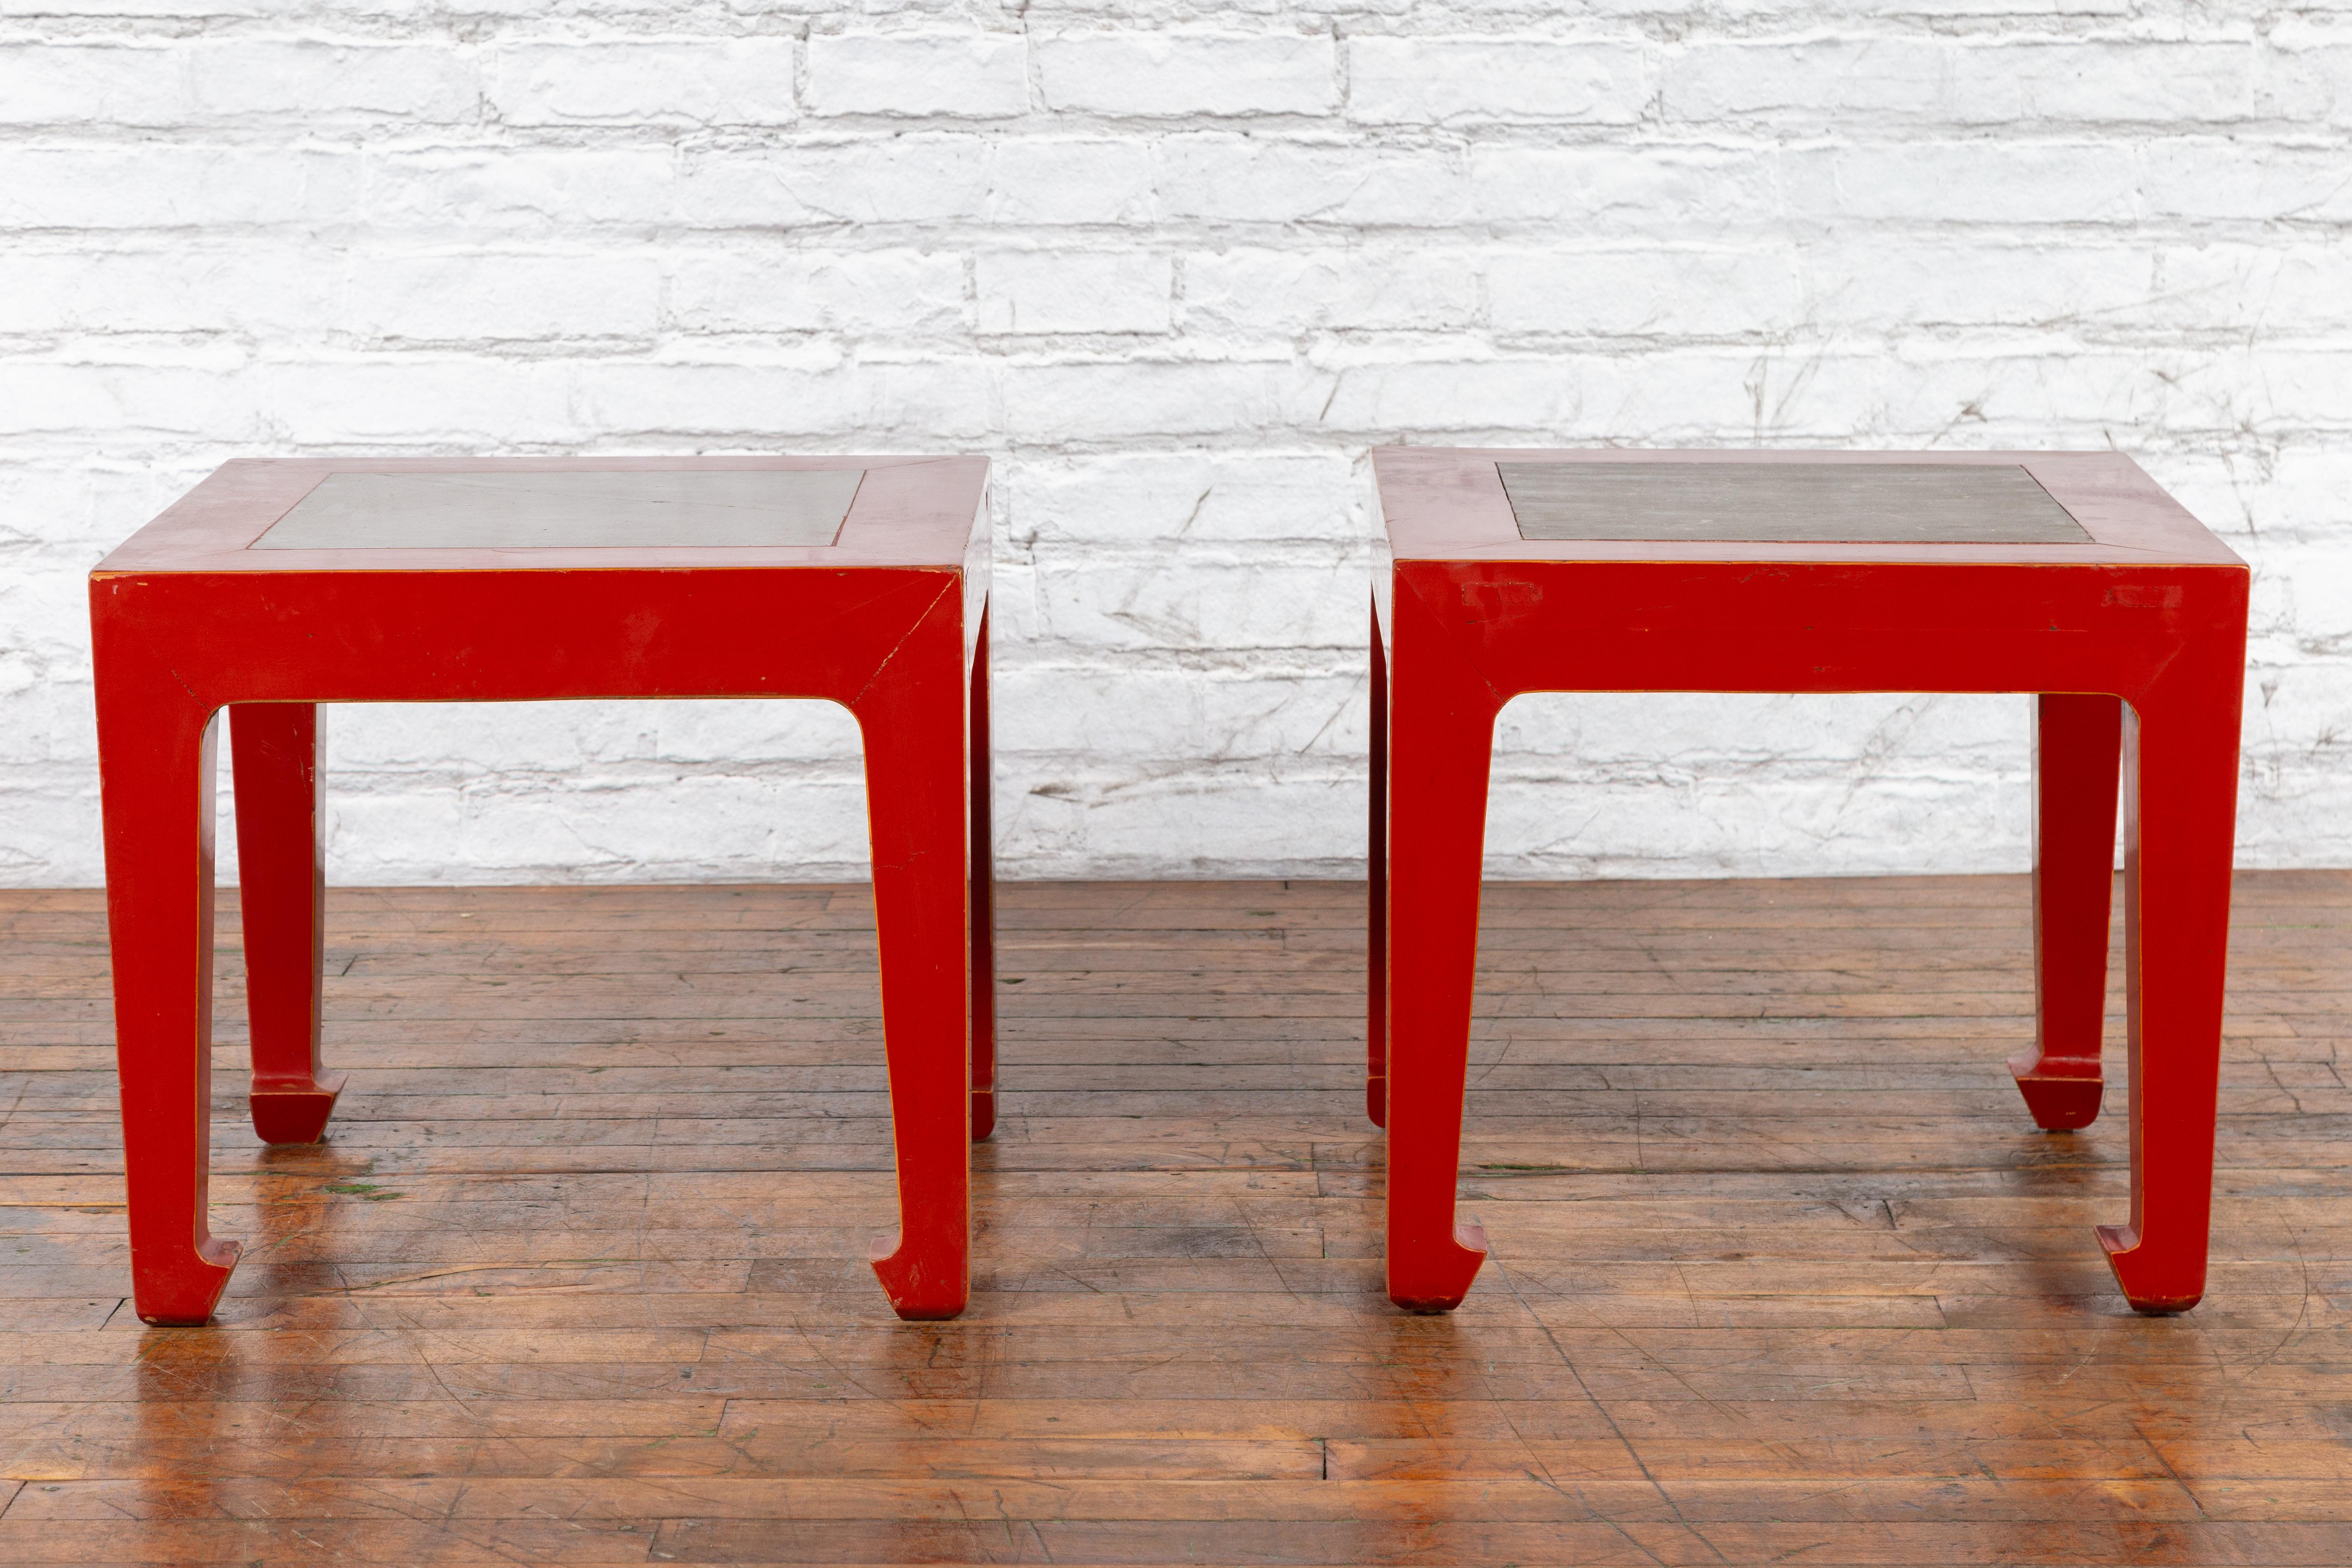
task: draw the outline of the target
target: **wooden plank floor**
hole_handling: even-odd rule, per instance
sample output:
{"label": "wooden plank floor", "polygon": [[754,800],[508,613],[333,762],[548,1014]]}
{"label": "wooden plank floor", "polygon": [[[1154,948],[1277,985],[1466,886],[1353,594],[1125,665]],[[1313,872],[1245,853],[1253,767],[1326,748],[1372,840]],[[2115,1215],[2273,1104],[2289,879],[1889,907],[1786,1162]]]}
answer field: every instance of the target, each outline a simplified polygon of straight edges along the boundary
{"label": "wooden plank floor", "polygon": [[[1505,886],[1490,894],[1463,1195],[1496,1248],[1465,1308],[1449,1320],[1396,1315],[1379,1291],[1381,1138],[1360,1119],[1360,889],[1339,884],[1024,885],[1004,889],[1005,1120],[977,1159],[979,1295],[959,1323],[898,1324],[862,1260],[893,1212],[867,897],[856,888],[338,890],[331,898],[331,1057],[355,1070],[330,1144],[267,1152],[243,1124],[233,1047],[217,1076],[215,1228],[248,1245],[217,1328],[144,1331],[129,1312],[100,900],[86,891],[0,894],[6,1243],[0,1245],[0,1563],[2352,1563],[2352,1109],[2342,1071],[2352,997],[2352,872],[2244,876],[2235,929],[2213,1290],[2186,1319],[2137,1320],[2115,1294],[2089,1227],[2126,1213],[2121,1116],[2077,1136],[2034,1132],[2000,1065],[2030,1037],[2025,883],[2019,878]],[[224,1041],[242,1031],[232,907],[221,973]]]}

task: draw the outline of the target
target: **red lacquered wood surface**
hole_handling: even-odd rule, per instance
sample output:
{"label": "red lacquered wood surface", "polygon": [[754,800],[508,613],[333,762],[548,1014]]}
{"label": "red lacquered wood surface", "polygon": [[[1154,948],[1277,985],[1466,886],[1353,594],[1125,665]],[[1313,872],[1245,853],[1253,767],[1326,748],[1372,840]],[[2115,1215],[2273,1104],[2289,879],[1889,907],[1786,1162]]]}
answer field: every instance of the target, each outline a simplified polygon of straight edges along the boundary
{"label": "red lacquered wood surface", "polygon": [[[2045,1128],[2084,1127],[2097,1113],[2098,1025],[2118,743],[2124,791],[2133,1188],[2129,1223],[2096,1232],[2125,1296],[2145,1312],[2186,1310],[2204,1291],[2248,583],[2245,566],[2126,459],[2114,454],[1710,454],[1388,450],[1374,454],[1391,556],[1376,598],[1386,602],[1386,839],[1388,1266],[1391,1299],[1411,1310],[1458,1305],[1483,1259],[1482,1234],[1454,1220],[1488,769],[1496,716],[1512,697],[1529,691],[2007,691],[2045,694],[2037,715],[2037,975],[2042,1018],[2038,1053],[2012,1063],[2032,1113]],[[2090,542],[2030,546],[1933,542],[1522,541],[1494,465],[1498,458],[1570,462],[1972,462],[2021,464],[2084,529]]]}
{"label": "red lacquered wood surface", "polygon": [[324,873],[323,854],[324,722],[315,703],[243,703],[229,710],[247,966],[249,973],[253,1070],[250,1108],[257,1134],[271,1143],[310,1143],[320,1139],[344,1081],[343,1074],[323,1074],[320,1048]]}
{"label": "red lacquered wood surface", "polygon": [[1368,856],[1369,867],[1366,1114],[1375,1126],[1387,1126],[1387,758],[1388,703],[1386,654],[1381,636],[1377,600],[1371,612],[1370,653],[1370,814]]}
{"label": "red lacquered wood surface", "polygon": [[971,952],[970,989],[971,1024],[971,1141],[987,1141],[995,1125],[994,977],[992,957],[994,925],[991,751],[989,734],[989,629],[987,611],[983,606],[971,663],[969,703],[970,758],[970,861],[969,913]]}
{"label": "red lacquered wood surface", "polygon": [[[480,470],[498,463],[232,463],[99,566],[90,581],[117,1024],[137,1311],[152,1323],[203,1322],[236,1263],[236,1243],[209,1235],[205,1177],[209,1043],[214,740],[220,709],[235,713],[240,851],[247,859],[257,1129],[276,1141],[319,1138],[341,1084],[318,1061],[320,855],[319,702],[791,696],[838,701],[856,717],[865,746],[887,1052],[896,1121],[901,1228],[877,1247],[874,1268],[902,1317],[952,1317],[969,1295],[968,1169],[976,1061],[985,1080],[993,1057],[984,996],[990,927],[970,914],[985,877],[985,463],[978,459],[795,459],[868,470],[834,549],[241,550],[329,472]],[[694,467],[697,459],[529,460],[523,469]],[[795,466],[793,460],[726,459],[717,467]]]}
{"label": "red lacquered wood surface", "polygon": [[2091,1124],[2102,1107],[2101,1055],[2121,747],[2121,703],[2110,696],[2051,693],[2038,698],[2035,723],[2034,931],[2037,1037],[2035,1049],[2011,1058],[2010,1065],[2037,1125],[2051,1131],[2074,1131]]}

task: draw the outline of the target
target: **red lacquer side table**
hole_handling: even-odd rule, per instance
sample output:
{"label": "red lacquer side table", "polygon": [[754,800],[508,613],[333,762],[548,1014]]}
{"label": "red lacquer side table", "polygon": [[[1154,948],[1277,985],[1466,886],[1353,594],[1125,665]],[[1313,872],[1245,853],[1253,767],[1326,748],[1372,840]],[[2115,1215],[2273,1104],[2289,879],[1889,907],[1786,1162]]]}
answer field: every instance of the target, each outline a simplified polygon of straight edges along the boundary
{"label": "red lacquer side table", "polygon": [[969,1292],[968,1144],[993,1125],[986,614],[990,553],[984,458],[743,458],[238,461],[225,466],[99,564],[90,583],[110,935],[136,1311],[150,1323],[203,1323],[213,1312],[240,1251],[206,1224],[215,719],[230,712],[252,1032],[254,1127],[266,1142],[319,1140],[343,1081],[320,1063],[322,703],[774,697],[831,700],[851,710],[863,735],[901,1229],[877,1246],[874,1268],[901,1317],[949,1318]]}
{"label": "red lacquer side table", "polygon": [[1483,1231],[1454,1221],[1475,954],[1486,790],[1496,714],[1512,697],[1529,691],[2011,692],[2037,694],[2034,907],[2037,1048],[2010,1063],[2034,1121],[2051,1130],[2087,1126],[2101,1105],[2100,1042],[2119,768],[2123,775],[2132,1181],[2129,1222],[2096,1230],[2124,1295],[2142,1312],[2179,1312],[2200,1300],[2205,1281],[2249,581],[2246,566],[2126,458],[2109,453],[1847,454],[1385,448],[1373,455],[1387,552],[1374,591],[1369,1113],[1388,1129],[1387,1267],[1391,1298],[1410,1310],[1445,1310],[1460,1303],[1486,1255]]}

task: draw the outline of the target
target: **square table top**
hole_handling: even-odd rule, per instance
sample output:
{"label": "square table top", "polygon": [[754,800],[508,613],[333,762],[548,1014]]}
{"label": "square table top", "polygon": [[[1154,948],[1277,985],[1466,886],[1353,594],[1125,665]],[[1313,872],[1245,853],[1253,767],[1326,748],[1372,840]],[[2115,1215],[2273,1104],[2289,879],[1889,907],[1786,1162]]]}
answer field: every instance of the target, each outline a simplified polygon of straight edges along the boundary
{"label": "square table top", "polygon": [[674,569],[964,565],[973,548],[986,548],[986,458],[972,457],[239,459],[225,465],[105,558],[99,573]]}
{"label": "square table top", "polygon": [[1394,560],[1960,562],[2053,564],[2243,565],[2234,554],[2121,453],[2000,452],[1968,453],[1378,447],[1372,458],[1390,552]]}

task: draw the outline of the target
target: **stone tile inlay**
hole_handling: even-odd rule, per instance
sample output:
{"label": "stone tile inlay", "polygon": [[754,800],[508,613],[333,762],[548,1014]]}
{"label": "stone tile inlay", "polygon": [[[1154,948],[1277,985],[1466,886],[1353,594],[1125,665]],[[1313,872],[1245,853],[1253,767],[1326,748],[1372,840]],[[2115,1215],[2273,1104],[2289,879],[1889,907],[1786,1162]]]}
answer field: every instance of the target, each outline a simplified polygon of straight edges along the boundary
{"label": "stone tile inlay", "polygon": [[833,544],[863,477],[863,469],[767,469],[344,473],[330,475],[255,542],[254,549],[418,548],[823,547]]}
{"label": "stone tile inlay", "polygon": [[1531,541],[1644,540],[1660,542],[2089,543],[2093,539],[2021,466],[2013,465],[1665,462],[1504,462],[1496,465],[1523,538]]}

